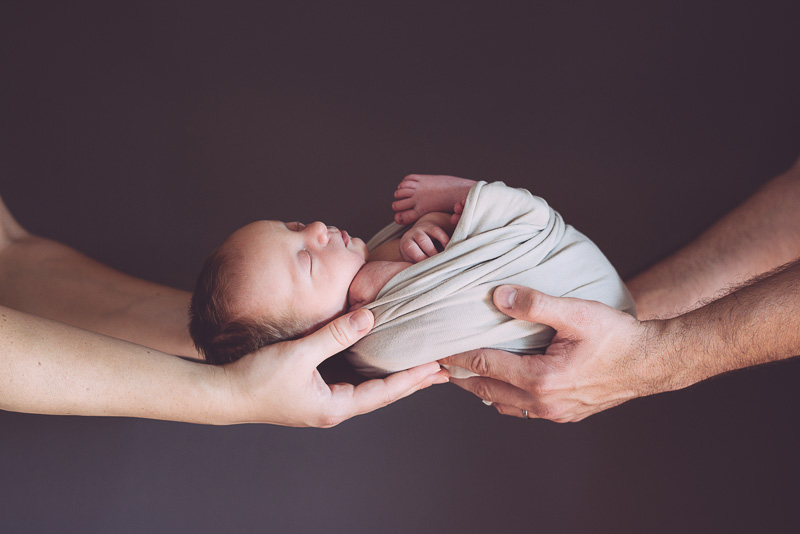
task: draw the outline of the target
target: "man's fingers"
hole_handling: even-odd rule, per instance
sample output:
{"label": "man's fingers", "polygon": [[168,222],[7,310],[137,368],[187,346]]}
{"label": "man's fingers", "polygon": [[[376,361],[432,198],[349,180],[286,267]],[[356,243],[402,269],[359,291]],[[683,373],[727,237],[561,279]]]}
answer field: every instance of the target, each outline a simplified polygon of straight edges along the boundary
{"label": "man's fingers", "polygon": [[365,382],[355,387],[341,386],[331,386],[333,398],[333,406],[337,406],[337,410],[342,416],[342,420],[353,416],[374,411],[431,385],[447,382],[450,375],[435,362],[431,362],[408,370],[398,372],[381,379],[376,379]]}
{"label": "man's fingers", "polygon": [[[525,412],[520,408],[516,406],[509,405],[505,405],[500,403],[493,403],[492,405],[497,411],[499,413],[503,415],[509,415],[513,417],[516,417],[525,419]],[[540,419],[537,415],[529,410],[527,413],[527,419]]]}
{"label": "man's fingers", "polygon": [[488,402],[520,407],[530,406],[534,403],[534,399],[528,392],[504,382],[490,378],[480,377],[471,377],[463,379],[451,379],[452,383],[474,394],[483,400]]}
{"label": "man's fingers", "polygon": [[349,313],[334,320],[310,335],[296,341],[290,342],[293,350],[300,354],[300,357],[306,358],[316,367],[325,360],[351,346],[369,332],[374,324],[374,317],[369,310],[363,308],[353,312]]}
{"label": "man's fingers", "polygon": [[500,350],[490,349],[478,349],[450,356],[439,361],[442,365],[450,365],[463,368],[481,376],[493,378],[515,385],[522,385],[531,373],[531,366],[529,360],[533,356],[521,356]]}
{"label": "man's fingers", "polygon": [[505,285],[495,289],[493,296],[494,303],[500,311],[512,317],[530,322],[545,324],[558,330],[578,323],[585,314],[587,303],[576,299],[554,297],[538,291],[523,286]]}

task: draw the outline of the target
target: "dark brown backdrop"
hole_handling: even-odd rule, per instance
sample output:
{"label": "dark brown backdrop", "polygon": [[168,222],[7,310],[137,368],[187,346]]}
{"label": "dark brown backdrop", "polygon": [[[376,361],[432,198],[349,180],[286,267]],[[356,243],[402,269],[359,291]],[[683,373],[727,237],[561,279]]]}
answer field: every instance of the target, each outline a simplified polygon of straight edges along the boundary
{"label": "dark brown backdrop", "polygon": [[[712,2],[328,3],[136,2],[5,2],[0,7],[0,192],[23,224],[134,275],[188,289],[204,256],[238,225],[259,218],[322,220],[367,237],[388,220],[392,190],[410,172],[447,173],[523,186],[548,199],[571,223],[595,240],[626,278],[685,243],[800,155],[798,2]],[[435,388],[383,410],[323,431],[257,426],[218,428],[141,420],[37,416],[0,412],[0,531],[5,532],[564,532],[787,531],[796,526],[799,361],[724,376],[681,392],[639,400],[575,425],[505,419],[453,385]]]}

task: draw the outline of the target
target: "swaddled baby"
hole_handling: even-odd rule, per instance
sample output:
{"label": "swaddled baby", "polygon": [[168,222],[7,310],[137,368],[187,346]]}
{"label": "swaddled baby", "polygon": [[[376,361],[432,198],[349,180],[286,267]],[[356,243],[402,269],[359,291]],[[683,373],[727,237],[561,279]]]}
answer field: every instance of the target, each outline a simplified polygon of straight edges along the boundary
{"label": "swaddled baby", "polygon": [[633,301],[609,262],[592,242],[569,226],[541,199],[523,190],[509,188],[500,183],[487,184],[453,177],[411,175],[402,181],[395,194],[396,221],[410,227],[393,223],[376,235],[368,245],[340,230],[318,222],[311,224],[258,221],[235,231],[204,264],[192,298],[190,330],[197,347],[211,363],[228,363],[268,344],[305,335],[350,309],[365,305],[376,315],[374,330],[351,349],[350,360],[363,375],[378,376],[478,347],[493,347],[522,353],[543,350],[553,335],[549,328],[511,319],[493,308],[491,290],[502,283],[520,283],[560,297],[566,295],[597,300],[631,313]]}

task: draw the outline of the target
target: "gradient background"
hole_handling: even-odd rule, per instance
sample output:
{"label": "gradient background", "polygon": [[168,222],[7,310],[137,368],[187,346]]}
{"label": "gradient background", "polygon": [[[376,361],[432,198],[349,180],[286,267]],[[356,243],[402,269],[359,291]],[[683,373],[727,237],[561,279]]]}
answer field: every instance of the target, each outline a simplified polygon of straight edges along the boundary
{"label": "gradient background", "polygon": [[[600,246],[626,279],[684,244],[800,155],[800,5],[796,2],[410,2],[234,3],[166,2],[3,2],[0,6],[0,192],[21,223],[34,232],[57,239],[130,274],[189,290],[204,257],[232,230],[254,219],[323,220],[366,238],[390,219],[391,193],[405,173],[447,173],[530,188]],[[682,391],[638,400],[574,425],[504,418],[456,386],[439,386],[328,431],[265,426],[211,427],[134,419],[55,417],[0,412],[0,532],[176,532],[776,532],[797,530],[799,360],[724,376]]]}

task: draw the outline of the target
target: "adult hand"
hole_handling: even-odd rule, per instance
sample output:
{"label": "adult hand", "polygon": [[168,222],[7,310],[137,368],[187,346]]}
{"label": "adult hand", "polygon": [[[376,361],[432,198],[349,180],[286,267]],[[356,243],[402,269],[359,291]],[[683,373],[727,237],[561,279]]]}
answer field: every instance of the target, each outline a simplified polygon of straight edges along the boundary
{"label": "adult hand", "polygon": [[567,298],[556,298],[528,288],[517,286],[500,286],[493,294],[494,305],[511,317],[552,326],[557,331],[545,354],[521,356],[498,350],[480,349],[444,358],[440,363],[464,368],[482,376],[463,379],[450,379],[453,383],[492,403],[500,413],[520,417],[536,417],[561,422],[573,422],[636,397],[665,390],[663,368],[648,358],[648,342],[652,328],[658,323],[643,323],[628,315],[598,302]]}
{"label": "adult hand", "polygon": [[229,384],[230,397],[219,400],[217,405],[231,408],[224,420],[231,423],[264,422],[292,426],[332,427],[351,417],[378,409],[423,388],[448,381],[448,373],[434,362],[396,373],[383,379],[370,380],[357,385],[343,383],[330,385],[326,384],[317,370],[320,363],[347,348],[369,332],[375,322],[370,310],[362,309],[338,318],[316,332],[302,339],[272,345],[221,368]]}

